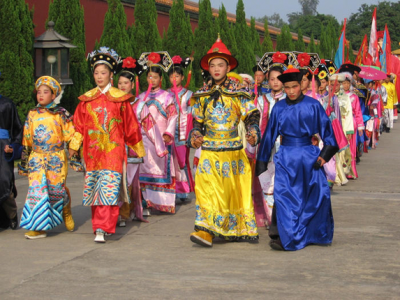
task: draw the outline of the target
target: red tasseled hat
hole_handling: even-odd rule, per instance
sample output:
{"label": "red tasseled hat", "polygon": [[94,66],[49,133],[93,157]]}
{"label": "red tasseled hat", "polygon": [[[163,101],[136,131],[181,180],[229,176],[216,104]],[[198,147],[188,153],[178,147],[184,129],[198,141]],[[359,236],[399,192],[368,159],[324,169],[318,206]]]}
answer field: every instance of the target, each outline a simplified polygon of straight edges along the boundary
{"label": "red tasseled hat", "polygon": [[230,72],[238,66],[238,61],[232,56],[230,51],[228,50],[226,46],[221,40],[219,34],[218,37],[216,41],[206,55],[202,57],[201,62],[200,60],[200,65],[202,69],[208,71],[209,69],[209,64],[211,60],[215,58],[219,58],[223,59],[227,61],[230,67]]}
{"label": "red tasseled hat", "polygon": [[384,31],[378,31],[377,33],[377,37],[378,41],[379,39],[383,39],[384,37]]}

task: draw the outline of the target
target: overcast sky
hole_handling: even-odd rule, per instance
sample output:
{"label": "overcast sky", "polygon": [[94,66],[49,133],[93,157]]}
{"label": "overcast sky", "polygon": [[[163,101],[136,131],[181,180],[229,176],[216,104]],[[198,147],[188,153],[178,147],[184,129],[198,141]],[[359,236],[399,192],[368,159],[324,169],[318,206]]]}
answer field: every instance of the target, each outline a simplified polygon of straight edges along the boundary
{"label": "overcast sky", "polygon": [[[275,13],[278,13],[284,21],[287,21],[287,14],[294,12],[301,12],[301,7],[298,0],[243,0],[245,5],[246,17],[249,18],[252,16],[257,18],[265,15],[270,16]],[[345,18],[349,18],[352,13],[357,13],[361,4],[378,4],[379,0],[320,0],[317,9],[318,12],[322,14],[330,14],[336,17],[340,24]],[[212,7],[219,8],[222,2],[228,12],[235,13],[236,9],[237,0],[211,0]],[[389,1],[393,3],[397,1]]]}

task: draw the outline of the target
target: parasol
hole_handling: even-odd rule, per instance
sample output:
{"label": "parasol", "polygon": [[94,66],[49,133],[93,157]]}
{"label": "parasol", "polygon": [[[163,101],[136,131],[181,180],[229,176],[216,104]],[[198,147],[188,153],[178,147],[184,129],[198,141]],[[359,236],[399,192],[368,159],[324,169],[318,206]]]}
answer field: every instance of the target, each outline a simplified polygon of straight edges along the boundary
{"label": "parasol", "polygon": [[387,77],[386,73],[379,70],[371,66],[361,66],[361,72],[359,73],[359,77],[366,79],[373,80],[382,80],[386,78]]}

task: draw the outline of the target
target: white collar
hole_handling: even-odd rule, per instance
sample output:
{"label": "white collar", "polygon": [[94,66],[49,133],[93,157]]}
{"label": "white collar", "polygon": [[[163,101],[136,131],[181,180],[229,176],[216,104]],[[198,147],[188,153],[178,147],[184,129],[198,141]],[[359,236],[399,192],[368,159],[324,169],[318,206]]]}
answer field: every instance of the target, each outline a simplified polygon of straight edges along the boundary
{"label": "white collar", "polygon": [[98,88],[102,94],[106,94],[109,90],[111,87],[111,83],[109,83],[102,91],[99,86]]}

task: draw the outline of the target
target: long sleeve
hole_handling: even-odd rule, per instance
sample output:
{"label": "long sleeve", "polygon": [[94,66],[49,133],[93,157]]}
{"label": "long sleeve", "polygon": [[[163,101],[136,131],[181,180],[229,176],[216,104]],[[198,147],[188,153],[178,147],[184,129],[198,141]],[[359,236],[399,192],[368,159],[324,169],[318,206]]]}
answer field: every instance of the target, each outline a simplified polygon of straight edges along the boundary
{"label": "long sleeve", "polygon": [[326,114],[322,106],[318,106],[318,110],[317,114],[318,122],[317,121],[318,127],[316,129],[320,136],[324,144],[324,145],[321,151],[320,156],[327,162],[332,158],[339,149],[335,136],[333,128],[329,118]]}
{"label": "long sleeve", "polygon": [[61,124],[63,137],[65,142],[68,143],[70,149],[72,149],[76,151],[78,151],[82,143],[83,139],[83,135],[75,130],[75,128],[74,124],[72,120],[69,120],[61,115],[60,114],[61,120]]}
{"label": "long sleeve", "polygon": [[153,144],[154,144],[156,152],[159,157],[163,157],[168,154],[168,151],[165,146],[162,136],[158,127],[147,106],[145,105],[144,104],[140,113],[141,122],[141,126],[144,133]]}
{"label": "long sleeve", "polygon": [[10,137],[11,141],[10,144],[16,144],[20,145],[22,141],[23,133],[23,127],[19,118],[17,110],[14,104],[15,103],[11,103],[11,127],[9,131],[10,133]]}
{"label": "long sleeve", "polygon": [[262,138],[259,148],[257,157],[256,168],[256,176],[258,176],[267,170],[267,166],[274,146],[276,140],[278,136],[278,127],[279,129],[278,119],[279,109],[275,105],[271,112],[267,127]]}
{"label": "long sleeve", "polygon": [[343,95],[344,98],[339,100],[339,101],[342,123],[343,130],[345,134],[353,134],[354,132],[354,124],[353,119],[352,108],[350,100],[348,96],[349,95]]}
{"label": "long sleeve", "polygon": [[77,107],[74,114],[73,119],[75,132],[77,132],[81,134],[82,136],[84,135],[84,131],[85,113],[85,109],[84,104],[85,106],[86,102],[80,102]]}
{"label": "long sleeve", "polygon": [[28,162],[30,154],[32,150],[32,146],[33,142],[32,143],[31,122],[31,113],[33,112],[30,112],[27,117],[27,118],[25,122],[23,133],[22,145],[23,145],[21,157],[21,162],[18,166],[18,171],[20,175],[26,176],[29,174],[28,167]]}
{"label": "long sleeve", "polygon": [[175,103],[174,104],[173,98],[171,94],[167,94],[168,100],[166,101],[167,105],[166,109],[168,121],[167,119],[167,127],[164,133],[162,134],[168,134],[171,138],[171,143],[172,143],[174,138],[176,126],[177,118],[178,118],[178,114]]}
{"label": "long sleeve", "polygon": [[146,153],[143,144],[141,132],[136,115],[131,108],[129,101],[124,101],[126,102],[121,103],[121,113],[123,124],[125,136],[125,144],[137,154],[137,157],[144,157]]}
{"label": "long sleeve", "polygon": [[365,128],[364,121],[363,123],[363,118],[360,105],[360,101],[358,96],[354,94],[353,96],[354,98],[352,104],[353,112],[358,130],[364,130]]}

